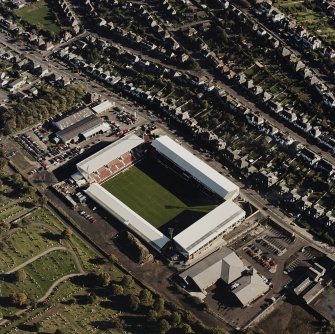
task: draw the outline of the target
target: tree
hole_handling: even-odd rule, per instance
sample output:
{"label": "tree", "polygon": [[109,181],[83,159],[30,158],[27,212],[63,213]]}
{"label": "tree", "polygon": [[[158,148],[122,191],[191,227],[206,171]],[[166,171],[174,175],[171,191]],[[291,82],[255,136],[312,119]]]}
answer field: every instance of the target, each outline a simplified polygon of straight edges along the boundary
{"label": "tree", "polygon": [[148,313],[147,320],[149,324],[156,324],[157,322],[158,317],[157,312],[151,309],[150,309]]}
{"label": "tree", "polygon": [[101,272],[98,276],[97,278],[98,282],[98,285],[105,287],[109,285],[111,281],[111,278],[109,273],[105,272]]}
{"label": "tree", "polygon": [[60,329],[56,329],[55,333],[53,334],[65,334],[65,332]]}
{"label": "tree", "polygon": [[108,257],[109,260],[112,265],[113,263],[113,265],[118,263],[119,262],[117,258],[114,254],[110,254]]}
{"label": "tree", "polygon": [[166,319],[162,319],[159,323],[158,329],[159,327],[159,332],[160,334],[164,334],[168,332],[169,331],[171,327],[169,323]]}
{"label": "tree", "polygon": [[2,157],[0,157],[0,168],[1,172],[7,165],[7,161],[6,158]]}
{"label": "tree", "polygon": [[121,281],[121,285],[125,288],[132,289],[130,288],[134,287],[135,283],[133,279],[130,275],[127,275],[123,276],[123,277]]}
{"label": "tree", "polygon": [[47,205],[47,198],[43,195],[39,197],[38,196],[37,204],[43,208],[44,207]]}
{"label": "tree", "polygon": [[247,329],[246,334],[265,334],[265,333],[262,329],[255,327],[251,326],[253,327],[250,327]]}
{"label": "tree", "polygon": [[11,301],[13,305],[16,305],[20,307],[26,304],[27,300],[27,295],[25,293],[21,292],[17,293],[13,293],[9,296]]}
{"label": "tree", "polygon": [[146,289],[142,289],[140,292],[139,297],[141,304],[147,306],[151,306],[153,303],[153,298],[152,293],[148,290]]}
{"label": "tree", "polygon": [[193,328],[188,324],[183,324],[180,328],[183,334],[192,334],[195,332],[191,329]]}
{"label": "tree", "polygon": [[165,302],[163,298],[161,297],[159,297],[159,298],[155,300],[153,307],[155,311],[159,314],[163,312],[165,307]]}
{"label": "tree", "polygon": [[117,284],[112,284],[111,287],[111,291],[112,295],[116,296],[120,296],[123,295],[124,291],[123,287],[121,285]]}
{"label": "tree", "polygon": [[18,269],[14,274],[15,281],[18,282],[22,282],[26,279],[27,275],[24,269],[22,268],[23,269]]}
{"label": "tree", "polygon": [[9,230],[11,228],[11,224],[8,222],[1,222],[0,225],[0,229],[5,232]]}
{"label": "tree", "polygon": [[130,294],[127,297],[128,305],[130,310],[133,311],[137,311],[139,307],[140,303],[140,302],[139,298],[136,295]]}
{"label": "tree", "polygon": [[70,239],[73,234],[73,231],[69,228],[65,228],[67,229],[64,229],[61,235],[62,238],[65,239]]}
{"label": "tree", "polygon": [[173,327],[174,327],[178,326],[181,322],[181,316],[179,312],[173,312],[170,317],[170,322]]}

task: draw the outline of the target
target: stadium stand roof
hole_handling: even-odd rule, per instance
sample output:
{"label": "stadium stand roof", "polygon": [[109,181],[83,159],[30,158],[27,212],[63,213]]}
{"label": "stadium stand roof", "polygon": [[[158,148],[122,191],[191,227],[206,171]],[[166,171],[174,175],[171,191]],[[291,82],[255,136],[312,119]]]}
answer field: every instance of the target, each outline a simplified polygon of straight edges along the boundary
{"label": "stadium stand roof", "polygon": [[96,106],[91,108],[93,111],[98,114],[109,110],[115,105],[110,101],[108,100],[105,100]]}
{"label": "stadium stand roof", "polygon": [[152,146],[159,152],[165,156],[194,177],[196,180],[204,185],[212,191],[225,199],[233,199],[239,194],[239,187],[197,157],[167,136],[162,136],[152,141]]}
{"label": "stadium stand roof", "polygon": [[87,117],[56,133],[56,136],[61,139],[64,143],[68,143],[72,140],[77,140],[79,135],[84,133],[88,131],[88,130],[95,129],[96,133],[100,131],[101,129],[101,125],[103,124],[103,120],[95,115],[93,114]]}
{"label": "stadium stand roof", "polygon": [[209,287],[216,283],[220,279],[231,286],[231,292],[232,292],[243,306],[247,305],[269,290],[269,287],[259,274],[252,269],[251,270],[245,266],[237,254],[227,247],[222,247],[221,249],[205,258],[179,275],[185,282],[190,283],[190,279],[203,293]]}
{"label": "stadium stand roof", "polygon": [[96,183],[92,183],[86,191],[85,189],[86,194],[94,200],[106,210],[114,216],[124,224],[132,231],[147,242],[158,251],[170,240],[165,236],[153,226],[141,217],[109,192],[100,185]]}
{"label": "stadium stand roof", "polygon": [[184,230],[174,237],[174,241],[183,249],[187,252],[189,256],[194,253],[216,237],[228,229],[240,220],[245,217],[245,211],[232,201],[228,200],[211,211],[206,215]]}
{"label": "stadium stand roof", "polygon": [[122,154],[131,150],[137,146],[143,143],[144,141],[143,139],[134,134],[129,134],[104,148],[91,156],[78,163],[77,166],[78,171],[82,173],[82,175],[86,178],[88,174],[90,174],[115,159],[119,158]]}
{"label": "stadium stand roof", "polygon": [[89,116],[93,115],[93,111],[88,108],[83,108],[85,109],[82,109],[66,115],[62,118],[57,121],[53,121],[53,124],[60,130],[62,130],[80,121]]}

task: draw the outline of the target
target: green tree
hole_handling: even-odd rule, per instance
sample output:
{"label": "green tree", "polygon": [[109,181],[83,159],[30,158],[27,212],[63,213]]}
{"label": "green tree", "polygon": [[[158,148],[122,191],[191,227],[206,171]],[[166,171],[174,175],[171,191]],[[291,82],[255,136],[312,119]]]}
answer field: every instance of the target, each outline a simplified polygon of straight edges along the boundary
{"label": "green tree", "polygon": [[19,269],[14,273],[15,281],[18,282],[23,282],[27,277],[26,271],[22,268],[23,269]]}
{"label": "green tree", "polygon": [[134,287],[135,283],[133,279],[130,275],[127,275],[123,276],[123,277],[121,281],[121,285],[125,288],[126,288],[130,289]]}
{"label": "green tree", "polygon": [[124,291],[123,287],[121,285],[117,284],[112,284],[111,287],[111,291],[112,295],[117,296],[123,295]]}
{"label": "green tree", "polygon": [[61,235],[62,238],[65,239],[70,239],[73,234],[73,231],[69,228],[68,227],[64,229]]}
{"label": "green tree", "polygon": [[138,310],[140,304],[140,300],[139,299],[136,295],[132,294],[129,294],[127,297],[127,303],[129,307],[130,310],[133,311],[133,312]]}
{"label": "green tree", "polygon": [[158,317],[157,312],[151,309],[148,311],[147,320],[149,324],[156,324],[158,319]]}
{"label": "green tree", "polygon": [[194,330],[193,332],[192,327],[188,324],[182,324],[180,328],[183,334],[194,334]]}
{"label": "green tree", "polygon": [[153,297],[152,293],[148,290],[146,289],[142,289],[140,292],[139,297],[141,304],[147,306],[151,306],[153,303]]}
{"label": "green tree", "polygon": [[168,332],[171,328],[171,327],[169,323],[166,319],[162,319],[159,323],[158,327],[159,331],[159,334],[164,334]]}
{"label": "green tree", "polygon": [[8,222],[1,222],[0,225],[0,229],[5,232],[9,230],[11,228],[11,224]]}
{"label": "green tree", "polygon": [[154,302],[154,303],[153,307],[155,311],[159,314],[160,314],[164,311],[165,307],[165,302],[163,298],[162,297],[158,297]]}
{"label": "green tree", "polygon": [[13,293],[9,295],[12,304],[20,307],[26,305],[27,301],[27,295],[25,293],[21,292],[17,293]]}
{"label": "green tree", "polygon": [[249,327],[246,332],[246,334],[265,334],[265,332],[261,329],[257,327],[252,327],[254,326],[250,327]]}
{"label": "green tree", "polygon": [[114,264],[118,264],[119,262],[117,258],[114,254],[110,254],[108,257],[109,261],[110,261],[110,263],[114,265]]}
{"label": "green tree", "polygon": [[111,280],[110,274],[106,272],[102,272],[100,273],[99,273],[97,278],[98,284],[99,285],[105,287],[106,287],[110,284]]}
{"label": "green tree", "polygon": [[175,311],[174,313],[173,311],[170,317],[170,322],[173,327],[174,327],[178,326],[181,322],[181,315],[180,313]]}

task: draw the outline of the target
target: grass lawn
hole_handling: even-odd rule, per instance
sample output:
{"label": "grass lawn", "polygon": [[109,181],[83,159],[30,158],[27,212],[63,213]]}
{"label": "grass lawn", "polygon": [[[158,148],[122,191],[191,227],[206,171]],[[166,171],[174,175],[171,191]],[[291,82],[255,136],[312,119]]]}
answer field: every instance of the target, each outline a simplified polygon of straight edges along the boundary
{"label": "grass lawn", "polygon": [[[17,292],[25,292],[28,297],[28,301],[40,299],[45,294],[54,281],[68,274],[79,272],[71,255],[68,251],[54,251],[40,258],[28,265],[24,268],[27,274],[27,278],[23,282],[13,283],[5,279],[1,284],[1,291],[4,296],[8,296],[12,293]],[[0,311],[5,315],[10,315],[17,311],[15,307],[10,307],[3,301],[0,305]]]}
{"label": "grass lawn", "polygon": [[46,1],[40,0],[38,2],[26,5],[26,6],[20,9],[15,10],[15,13],[25,21],[42,29],[47,30],[51,32],[56,34],[60,31],[60,27],[55,23],[54,18],[54,14],[49,6]]}
{"label": "grass lawn", "polygon": [[105,182],[102,186],[153,225],[165,232],[167,228],[171,226],[184,229],[213,209],[218,204],[206,196],[193,186],[173,172],[155,161],[147,159],[137,164],[126,171]]}

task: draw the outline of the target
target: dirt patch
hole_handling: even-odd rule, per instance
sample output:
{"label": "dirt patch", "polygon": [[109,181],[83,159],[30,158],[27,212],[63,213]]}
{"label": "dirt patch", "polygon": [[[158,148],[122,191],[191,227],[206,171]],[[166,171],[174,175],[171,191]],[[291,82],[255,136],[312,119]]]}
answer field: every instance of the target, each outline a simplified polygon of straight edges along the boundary
{"label": "dirt patch", "polygon": [[318,329],[320,328],[318,319],[308,312],[302,307],[298,305],[294,305],[286,302],[273,312],[264,320],[258,325],[265,333],[278,334],[296,334],[317,333]]}

